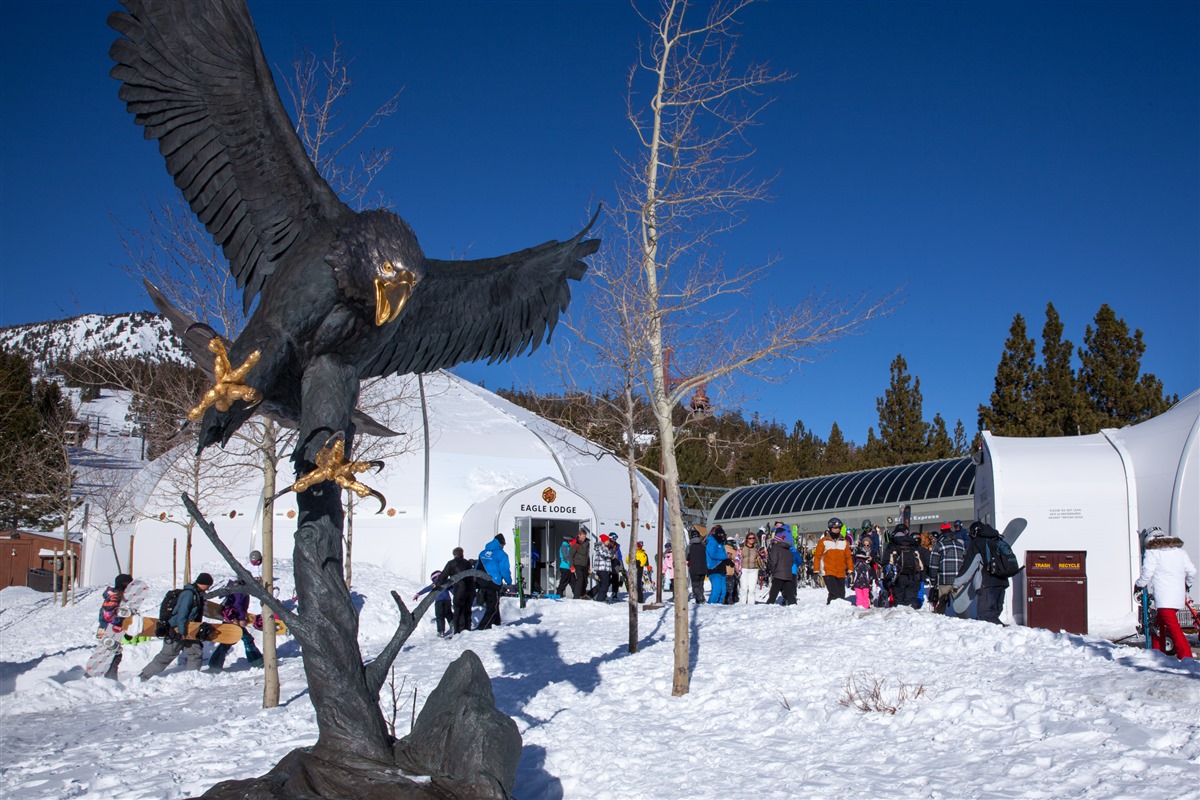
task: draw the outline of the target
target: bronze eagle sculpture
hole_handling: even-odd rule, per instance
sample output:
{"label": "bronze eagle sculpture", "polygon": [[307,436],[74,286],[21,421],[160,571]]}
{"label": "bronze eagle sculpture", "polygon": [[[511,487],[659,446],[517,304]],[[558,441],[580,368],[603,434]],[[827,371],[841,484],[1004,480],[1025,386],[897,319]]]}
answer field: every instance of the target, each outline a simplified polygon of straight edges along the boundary
{"label": "bronze eagle sculpture", "polygon": [[109,50],[121,97],[148,139],[155,139],[176,186],[226,256],[248,313],[257,297],[259,302],[236,341],[226,342],[176,309],[160,291],[147,285],[153,300],[217,383],[192,415],[200,427],[198,449],[225,443],[257,409],[301,428],[295,461],[313,468],[315,448],[338,434],[351,438],[356,427],[372,433],[390,433],[355,411],[360,379],[397,373],[424,373],[475,360],[504,361],[537,348],[551,333],[570,300],[569,280],[579,280],[587,268],[582,259],[598,250],[600,240],[584,238],[592,223],[567,242],[552,241],[513,254],[478,260],[444,261],[426,257],[408,223],[387,209],[356,213],[340,200],[307,155],[284,108],[244,0],[122,0],[127,11],[110,14],[109,25],[121,34]]}

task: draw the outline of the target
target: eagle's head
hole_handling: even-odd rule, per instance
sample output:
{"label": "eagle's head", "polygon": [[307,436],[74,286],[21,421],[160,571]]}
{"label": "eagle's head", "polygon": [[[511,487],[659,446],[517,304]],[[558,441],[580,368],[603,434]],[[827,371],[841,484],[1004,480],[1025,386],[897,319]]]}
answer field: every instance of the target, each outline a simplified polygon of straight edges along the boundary
{"label": "eagle's head", "polygon": [[379,326],[395,321],[425,273],[425,257],[411,228],[397,214],[384,210],[373,210],[358,214],[351,223],[341,230],[325,260],[332,268],[339,285],[348,295],[374,309],[374,325]]}

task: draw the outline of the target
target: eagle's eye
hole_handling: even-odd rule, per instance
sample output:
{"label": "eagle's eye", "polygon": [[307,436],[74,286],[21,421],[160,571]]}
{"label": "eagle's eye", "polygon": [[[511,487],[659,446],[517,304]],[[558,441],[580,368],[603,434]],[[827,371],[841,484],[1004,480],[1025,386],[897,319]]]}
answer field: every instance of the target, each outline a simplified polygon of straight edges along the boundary
{"label": "eagle's eye", "polygon": [[391,262],[384,262],[380,269],[381,274],[386,277],[391,277],[395,275],[397,270]]}

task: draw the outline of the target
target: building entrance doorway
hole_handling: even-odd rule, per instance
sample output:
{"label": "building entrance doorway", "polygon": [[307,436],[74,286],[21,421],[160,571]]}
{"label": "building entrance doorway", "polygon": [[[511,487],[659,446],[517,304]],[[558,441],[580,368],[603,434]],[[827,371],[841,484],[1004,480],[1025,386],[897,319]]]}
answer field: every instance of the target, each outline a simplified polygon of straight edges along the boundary
{"label": "building entrance doorway", "polygon": [[568,544],[575,539],[584,520],[570,520],[547,518],[531,518],[531,546],[538,556],[531,566],[530,577],[530,589],[532,594],[561,594],[565,597],[573,596],[569,587],[565,588],[566,595],[558,591],[564,574],[569,574],[569,570],[561,570],[560,565],[560,551],[564,543]]}

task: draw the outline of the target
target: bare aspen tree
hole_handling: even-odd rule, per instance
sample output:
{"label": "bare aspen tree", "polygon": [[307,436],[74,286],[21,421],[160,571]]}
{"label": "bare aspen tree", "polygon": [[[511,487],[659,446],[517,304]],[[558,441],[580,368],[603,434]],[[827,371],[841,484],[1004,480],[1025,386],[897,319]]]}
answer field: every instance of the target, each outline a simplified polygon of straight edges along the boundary
{"label": "bare aspen tree", "polygon": [[[780,301],[778,308],[752,309],[748,302],[750,289],[768,273],[773,261],[728,271],[714,256],[718,237],[739,225],[746,205],[767,199],[770,181],[754,177],[746,161],[754,153],[746,138],[769,102],[762,91],[789,76],[740,60],[736,27],[750,0],[727,0],[701,9],[684,0],[660,0],[656,16],[641,14],[650,34],[629,77],[627,117],[637,137],[637,149],[624,155],[624,176],[617,210],[626,227],[630,257],[640,265],[643,282],[649,395],[662,454],[666,514],[674,553],[685,553],[686,542],[679,488],[675,407],[697,388],[737,373],[769,378],[804,358],[814,347],[851,332],[884,310],[884,301],[846,300],[817,295]],[[687,593],[675,594],[673,695],[688,693],[690,633]],[[668,381],[665,353],[670,348],[683,379]]]}

